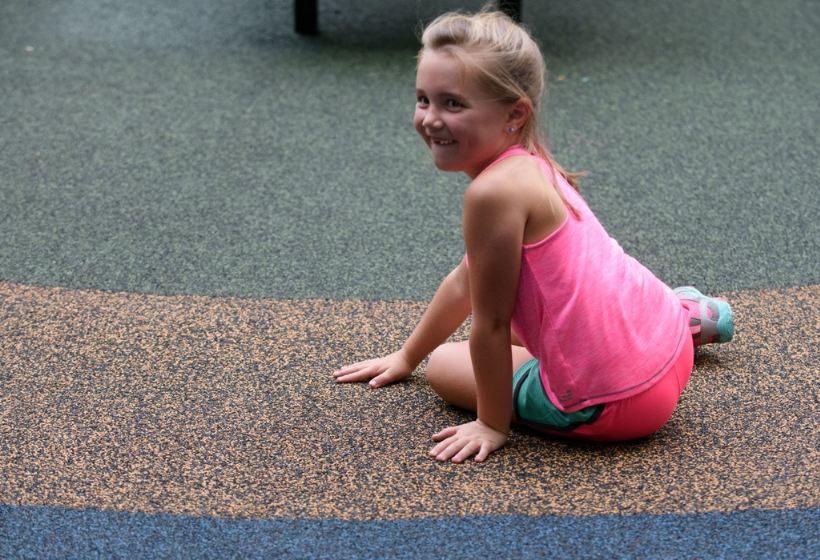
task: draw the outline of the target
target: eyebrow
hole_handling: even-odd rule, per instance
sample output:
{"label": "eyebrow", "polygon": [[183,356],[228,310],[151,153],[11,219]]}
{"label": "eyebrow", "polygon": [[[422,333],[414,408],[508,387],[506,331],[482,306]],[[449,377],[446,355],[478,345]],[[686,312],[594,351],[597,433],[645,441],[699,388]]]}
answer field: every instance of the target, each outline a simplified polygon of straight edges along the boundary
{"label": "eyebrow", "polygon": [[[446,98],[454,98],[460,100],[464,99],[464,96],[461,94],[445,91],[446,92],[441,92],[440,96]],[[427,94],[423,89],[416,88],[416,95],[423,94]]]}

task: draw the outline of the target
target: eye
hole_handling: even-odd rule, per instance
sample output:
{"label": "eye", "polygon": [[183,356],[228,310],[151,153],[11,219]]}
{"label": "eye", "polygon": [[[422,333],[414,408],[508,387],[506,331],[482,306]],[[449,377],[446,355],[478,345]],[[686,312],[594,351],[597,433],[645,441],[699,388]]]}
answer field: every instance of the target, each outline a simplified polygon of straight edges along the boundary
{"label": "eye", "polygon": [[421,106],[425,106],[429,105],[429,99],[425,96],[421,95],[417,97],[417,104]]}
{"label": "eye", "polygon": [[446,101],[446,106],[449,108],[453,109],[457,108],[461,108],[462,106],[461,102],[457,99],[451,98]]}

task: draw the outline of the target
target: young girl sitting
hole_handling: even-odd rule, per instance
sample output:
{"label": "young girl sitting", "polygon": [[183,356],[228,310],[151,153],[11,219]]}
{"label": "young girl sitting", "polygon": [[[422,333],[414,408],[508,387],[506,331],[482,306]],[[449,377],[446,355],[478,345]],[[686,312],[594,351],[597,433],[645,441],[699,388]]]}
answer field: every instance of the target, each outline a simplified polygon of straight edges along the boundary
{"label": "young girl sitting", "polygon": [[[417,327],[398,352],[341,368],[333,374],[337,382],[369,381],[374,389],[406,377],[432,352],[426,370],[429,385],[447,402],[477,412],[477,420],[437,432],[430,455],[441,461],[460,462],[472,456],[479,462],[506,443],[512,421],[552,434],[603,441],[631,440],[652,434],[668,422],[693,369],[694,345],[729,341],[733,335],[732,311],[725,301],[706,297],[692,287],[670,289],[610,238],[577,190],[577,174],[566,173],[555,161],[538,133],[538,118],[545,78],[544,58],[530,34],[502,13],[484,10],[475,15],[445,14],[430,24],[423,33],[417,68],[415,127],[432,152],[434,163],[440,170],[465,172],[472,180],[464,196],[463,233],[467,255],[443,281]],[[469,341],[444,344],[472,312]]]}

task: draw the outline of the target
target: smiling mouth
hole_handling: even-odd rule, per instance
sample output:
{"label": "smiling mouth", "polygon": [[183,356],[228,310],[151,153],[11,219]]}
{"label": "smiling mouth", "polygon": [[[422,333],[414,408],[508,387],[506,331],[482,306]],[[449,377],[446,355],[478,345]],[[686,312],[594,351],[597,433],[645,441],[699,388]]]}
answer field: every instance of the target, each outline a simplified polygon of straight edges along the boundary
{"label": "smiling mouth", "polygon": [[453,140],[449,140],[431,139],[431,142],[436,145],[444,146],[453,144],[457,141]]}

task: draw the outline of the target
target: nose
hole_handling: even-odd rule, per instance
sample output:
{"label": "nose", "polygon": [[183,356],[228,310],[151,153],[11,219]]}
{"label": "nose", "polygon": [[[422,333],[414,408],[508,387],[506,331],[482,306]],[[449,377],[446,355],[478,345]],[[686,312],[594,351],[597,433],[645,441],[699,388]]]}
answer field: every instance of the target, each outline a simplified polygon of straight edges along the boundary
{"label": "nose", "polygon": [[422,121],[422,126],[426,129],[438,129],[442,127],[443,123],[437,112],[431,107],[426,112]]}

